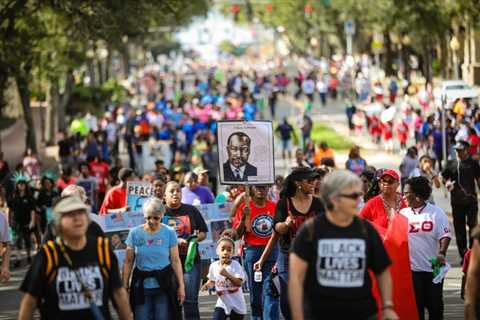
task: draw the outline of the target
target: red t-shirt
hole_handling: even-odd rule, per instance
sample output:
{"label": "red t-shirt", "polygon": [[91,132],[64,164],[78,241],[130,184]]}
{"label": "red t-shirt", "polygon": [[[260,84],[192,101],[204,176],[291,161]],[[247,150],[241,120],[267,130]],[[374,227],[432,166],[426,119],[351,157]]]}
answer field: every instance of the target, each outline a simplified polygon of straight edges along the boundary
{"label": "red t-shirt", "polygon": [[[387,229],[389,222],[387,213],[385,209],[381,195],[378,195],[368,201],[360,212],[359,215],[363,218],[373,223],[378,227],[383,229]],[[407,205],[406,201],[402,198],[400,202],[400,210],[408,206]]]}
{"label": "red t-shirt", "polygon": [[67,186],[74,184],[75,184],[76,180],[76,178],[75,177],[71,177],[67,180],[64,180],[61,176],[57,181],[57,187],[60,191],[60,192],[64,190]]}
{"label": "red t-shirt", "polygon": [[109,190],[105,197],[101,207],[100,210],[100,215],[104,215],[108,214],[107,210],[110,209],[118,209],[126,206],[126,187],[116,186],[115,186]]}
{"label": "red t-shirt", "polygon": [[[271,236],[273,228],[273,217],[274,219],[276,205],[272,202],[267,200],[266,205],[260,208],[254,206],[253,201],[250,201],[251,219],[250,218],[251,226],[251,232],[245,232],[244,236],[244,240],[247,245],[254,246],[265,246],[268,242]],[[237,228],[240,223],[242,215],[242,211],[246,204],[243,201],[237,209],[232,224],[234,228]]]}
{"label": "red t-shirt", "polygon": [[98,190],[101,194],[102,193],[106,192],[106,179],[108,178],[109,174],[109,165],[103,162],[92,161],[91,163],[90,161],[90,166],[92,174],[96,177],[98,186]]}

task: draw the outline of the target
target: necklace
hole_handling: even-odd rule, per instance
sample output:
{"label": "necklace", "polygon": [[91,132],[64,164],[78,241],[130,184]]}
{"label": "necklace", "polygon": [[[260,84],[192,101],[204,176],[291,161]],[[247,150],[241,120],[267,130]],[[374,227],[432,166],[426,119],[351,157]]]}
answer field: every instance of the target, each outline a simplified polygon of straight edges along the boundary
{"label": "necklace", "polygon": [[426,203],[422,206],[421,206],[419,211],[417,213],[414,207],[411,207],[412,211],[415,215],[420,215],[427,205],[427,203]]}
{"label": "necklace", "polygon": [[390,204],[385,199],[383,194],[381,194],[381,198],[384,206],[384,208],[387,213],[387,217],[388,221],[390,221],[393,214],[398,212],[400,209],[400,197],[396,194],[395,204],[394,207],[390,206]]}

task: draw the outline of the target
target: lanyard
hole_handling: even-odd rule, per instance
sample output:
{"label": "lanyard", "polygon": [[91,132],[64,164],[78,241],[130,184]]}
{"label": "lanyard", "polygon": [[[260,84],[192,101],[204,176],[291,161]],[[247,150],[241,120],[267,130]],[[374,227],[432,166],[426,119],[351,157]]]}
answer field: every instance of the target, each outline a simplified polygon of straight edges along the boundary
{"label": "lanyard", "polygon": [[74,273],[77,279],[81,286],[81,290],[88,302],[91,303],[93,302],[92,292],[88,289],[82,280],[81,276],[78,269],[74,269],[72,261],[69,255],[66,251],[63,241],[60,237],[57,237],[56,241],[59,246],[63,256],[64,256],[70,268]]}
{"label": "lanyard", "polygon": [[420,209],[417,213],[415,210],[415,208],[411,207],[412,211],[415,215],[420,215],[423,211],[427,205],[427,203],[425,203]]}

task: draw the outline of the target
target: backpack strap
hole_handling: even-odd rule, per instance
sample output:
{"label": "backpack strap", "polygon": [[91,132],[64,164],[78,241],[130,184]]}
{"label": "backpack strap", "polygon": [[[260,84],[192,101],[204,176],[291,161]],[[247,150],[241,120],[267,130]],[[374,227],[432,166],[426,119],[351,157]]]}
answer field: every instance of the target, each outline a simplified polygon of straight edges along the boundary
{"label": "backpack strap", "polygon": [[43,245],[43,249],[45,253],[47,260],[46,272],[45,273],[48,283],[52,282],[56,276],[58,267],[59,265],[59,258],[57,250],[54,241],[50,240],[45,244]]}
{"label": "backpack strap", "polygon": [[110,278],[109,277],[111,264],[110,250],[110,246],[108,238],[100,236],[97,239],[97,253],[100,267],[102,272],[106,279]]}

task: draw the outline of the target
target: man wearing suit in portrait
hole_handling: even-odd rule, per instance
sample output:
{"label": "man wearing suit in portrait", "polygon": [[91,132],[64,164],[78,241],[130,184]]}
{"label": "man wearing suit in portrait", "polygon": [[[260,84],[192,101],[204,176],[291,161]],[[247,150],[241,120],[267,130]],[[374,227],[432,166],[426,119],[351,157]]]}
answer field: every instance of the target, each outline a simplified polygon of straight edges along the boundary
{"label": "man wearing suit in portrait", "polygon": [[250,148],[251,140],[249,136],[242,132],[234,132],[228,137],[227,144],[227,150],[228,160],[223,165],[224,180],[228,182],[233,181],[248,181],[248,176],[257,176],[257,168],[249,163],[248,160],[250,153]]}

